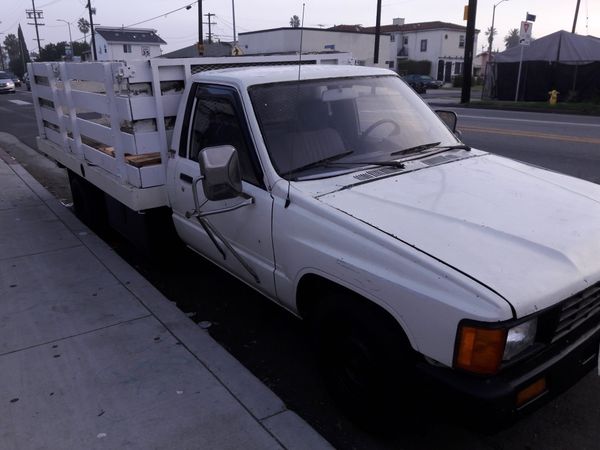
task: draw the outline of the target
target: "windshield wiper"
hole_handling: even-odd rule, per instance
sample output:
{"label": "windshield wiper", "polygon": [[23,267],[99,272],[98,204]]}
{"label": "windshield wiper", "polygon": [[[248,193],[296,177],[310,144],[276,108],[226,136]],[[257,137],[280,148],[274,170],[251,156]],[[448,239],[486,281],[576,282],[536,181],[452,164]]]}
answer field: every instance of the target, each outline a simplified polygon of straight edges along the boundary
{"label": "windshield wiper", "polygon": [[[392,156],[400,154],[407,154],[414,153],[431,148],[438,147],[441,142],[437,142],[435,143],[425,144],[401,150],[391,153]],[[464,144],[457,144],[455,145],[450,145],[440,146],[439,148],[444,151],[451,150],[464,149],[462,150],[470,151],[472,148]]]}
{"label": "windshield wiper", "polygon": [[439,148],[446,150],[453,150],[462,149],[467,151],[471,151],[471,147],[467,145],[463,144],[458,144],[456,145],[442,146]]}
{"label": "windshield wiper", "polygon": [[338,159],[340,159],[353,153],[353,150],[341,153],[319,160],[310,163],[288,171],[282,174],[283,177],[294,174],[296,172],[302,171],[317,167],[326,166],[330,163]]}
{"label": "windshield wiper", "polygon": [[376,166],[386,166],[398,168],[402,169],[405,168],[405,164],[400,161],[381,161],[377,162],[373,161],[353,161],[349,162],[332,162],[326,165],[356,165],[367,166],[371,165]]}
{"label": "windshield wiper", "polygon": [[424,144],[396,151],[391,153],[391,156],[397,155],[414,153],[431,148],[436,147],[442,142],[434,142],[432,143]]}

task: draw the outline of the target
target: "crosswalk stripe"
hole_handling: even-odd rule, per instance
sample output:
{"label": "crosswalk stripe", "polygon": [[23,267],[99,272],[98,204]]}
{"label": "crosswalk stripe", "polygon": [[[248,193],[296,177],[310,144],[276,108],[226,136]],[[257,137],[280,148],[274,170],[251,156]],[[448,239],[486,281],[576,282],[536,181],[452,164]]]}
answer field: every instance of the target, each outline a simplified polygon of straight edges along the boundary
{"label": "crosswalk stripe", "polygon": [[33,103],[21,100],[20,100],[16,99],[18,100],[8,100],[12,103],[19,105],[30,105]]}

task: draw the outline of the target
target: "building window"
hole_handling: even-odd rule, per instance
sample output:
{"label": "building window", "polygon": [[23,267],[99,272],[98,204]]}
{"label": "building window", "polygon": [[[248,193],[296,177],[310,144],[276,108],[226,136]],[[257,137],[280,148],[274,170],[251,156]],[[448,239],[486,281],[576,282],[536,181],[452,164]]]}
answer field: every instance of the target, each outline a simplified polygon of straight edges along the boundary
{"label": "building window", "polygon": [[459,48],[464,48],[465,46],[465,37],[464,35],[460,35],[459,38]]}
{"label": "building window", "polygon": [[404,37],[403,39],[403,43],[404,45],[408,45],[408,37]]}
{"label": "building window", "polygon": [[107,53],[107,47],[108,46],[104,45],[104,53]]}
{"label": "building window", "polygon": [[420,41],[420,48],[421,52],[426,52],[427,50],[427,40],[425,39]]}
{"label": "building window", "polygon": [[123,44],[123,52],[126,53],[132,53],[132,49],[130,44]]}
{"label": "building window", "polygon": [[461,62],[456,62],[454,65],[454,75],[462,75],[463,69],[463,63]]}
{"label": "building window", "polygon": [[390,42],[395,42],[395,34],[390,34]]}

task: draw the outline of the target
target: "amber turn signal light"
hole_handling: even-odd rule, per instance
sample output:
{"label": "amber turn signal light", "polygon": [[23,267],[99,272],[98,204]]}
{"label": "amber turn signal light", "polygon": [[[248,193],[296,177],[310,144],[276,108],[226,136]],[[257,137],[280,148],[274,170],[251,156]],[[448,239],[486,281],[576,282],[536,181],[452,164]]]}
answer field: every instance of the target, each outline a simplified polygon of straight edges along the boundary
{"label": "amber turn signal light", "polygon": [[546,382],[545,378],[541,378],[518,392],[516,400],[516,406],[520,407],[542,394],[546,391]]}
{"label": "amber turn signal light", "polygon": [[457,351],[455,361],[455,367],[479,374],[493,374],[498,372],[502,361],[506,340],[507,330],[500,328],[493,329],[487,328],[480,328],[467,325],[462,325],[459,332]]}

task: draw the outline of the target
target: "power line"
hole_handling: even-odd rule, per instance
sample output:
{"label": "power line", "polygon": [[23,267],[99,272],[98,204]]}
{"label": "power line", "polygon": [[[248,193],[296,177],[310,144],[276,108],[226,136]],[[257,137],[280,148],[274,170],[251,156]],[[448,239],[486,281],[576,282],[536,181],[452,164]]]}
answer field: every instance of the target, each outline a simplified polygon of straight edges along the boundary
{"label": "power line", "polygon": [[126,26],[123,28],[129,28],[135,26],[158,19],[158,18],[165,17],[175,12],[179,11],[183,9],[190,9],[192,5],[198,3],[198,0],[196,0],[186,5],[176,9],[167,12],[148,19],[132,24]]}

